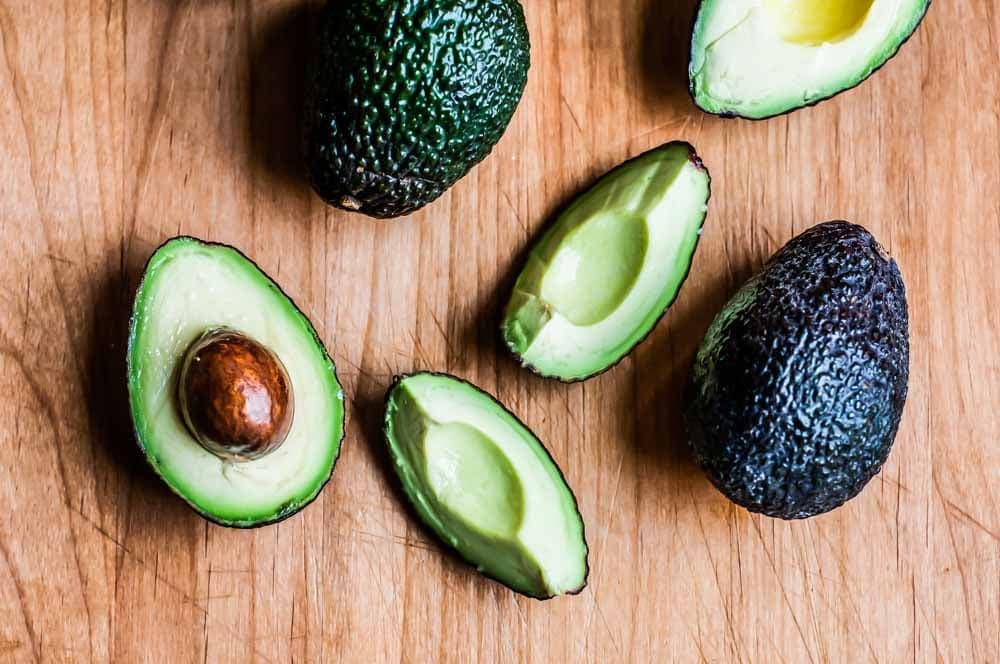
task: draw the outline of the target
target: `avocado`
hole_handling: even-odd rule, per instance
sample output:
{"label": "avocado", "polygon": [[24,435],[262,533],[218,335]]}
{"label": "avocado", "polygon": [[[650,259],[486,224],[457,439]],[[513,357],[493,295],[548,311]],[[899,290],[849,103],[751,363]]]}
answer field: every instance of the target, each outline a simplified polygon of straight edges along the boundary
{"label": "avocado", "polygon": [[689,67],[690,90],[697,106],[709,113],[753,119],[767,118],[820,102],[861,83],[890,59],[917,28],[931,3],[926,0],[701,0],[693,31]]}
{"label": "avocado", "polygon": [[130,406],[137,441],[153,469],[169,487],[205,518],[228,527],[253,527],[275,522],[292,515],[314,499],[331,476],[344,432],[343,393],[332,362],[310,322],[270,278],[237,249],[188,237],[177,237],[167,241],[151,255],[136,295],[128,336],[127,379]]}
{"label": "avocado", "polygon": [[601,373],[617,363],[645,338],[676,298],[690,268],[706,215],[710,191],[710,175],[690,144],[673,141],[649,151],[611,171],[567,207],[533,247],[515,285],[500,328],[506,344],[519,360],[538,374],[567,381],[580,380]]}
{"label": "avocado", "polygon": [[307,72],[304,129],[305,162],[314,190],[329,204],[382,219],[408,214],[436,199],[489,153],[507,128],[526,86],[529,63],[529,36],[519,0],[333,0],[325,6],[312,44]]}
{"label": "avocado", "polygon": [[713,484],[728,498],[751,511],[785,519],[806,518],[832,510],[859,493],[885,463],[898,429],[907,391],[909,364],[908,317],[904,284],[898,267],[865,228],[842,221],[820,224],[793,239],[732,297],[715,319],[696,353],[686,400],[685,420],[695,458]]}
{"label": "avocado", "polygon": [[495,399],[468,382],[443,374],[418,373],[397,378],[386,396],[384,431],[390,455],[404,490],[420,518],[435,534],[483,573],[522,594],[541,599],[582,590],[586,582],[588,549],[576,500],[555,462],[532,432]]}

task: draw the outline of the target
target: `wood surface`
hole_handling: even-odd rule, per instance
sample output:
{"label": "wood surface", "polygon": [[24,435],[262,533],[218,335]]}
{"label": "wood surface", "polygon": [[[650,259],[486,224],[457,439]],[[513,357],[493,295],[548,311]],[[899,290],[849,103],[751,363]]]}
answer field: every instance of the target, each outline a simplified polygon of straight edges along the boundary
{"label": "wood surface", "polygon": [[[416,662],[990,662],[1000,657],[1000,38],[996,0],[936,1],[923,25],[894,61],[863,86],[812,109],[762,123],[718,119],[696,111],[685,92],[686,43],[693,8],[691,0],[526,0],[533,50],[529,87],[510,128],[490,157],[437,202],[406,220],[388,224],[327,208],[314,196],[300,175],[296,145],[303,51],[313,5],[297,0],[0,0],[0,601],[0,661]],[[693,349],[724,300],[780,245],[815,222],[848,218],[869,227],[901,264],[909,293],[912,347],[910,397],[888,465],[859,498],[831,514],[796,524],[751,515],[720,497],[686,454],[677,412]],[[123,331],[140,269],[155,245],[179,232],[237,245],[260,263],[309,313],[334,357],[349,399],[347,438],[332,481],[316,503],[278,526],[243,532],[208,525],[147,471],[133,443],[123,391]],[[498,310],[528,241],[572,194],[618,162],[671,138],[694,142],[715,179],[709,217],[689,280],[656,332],[614,371],[582,384],[548,383],[518,368],[497,342]],[[579,498],[591,551],[591,582],[582,594],[541,603],[517,596],[457,561],[419,527],[401,500],[380,439],[381,398],[393,374],[418,368],[454,372],[496,394],[545,440]]]}

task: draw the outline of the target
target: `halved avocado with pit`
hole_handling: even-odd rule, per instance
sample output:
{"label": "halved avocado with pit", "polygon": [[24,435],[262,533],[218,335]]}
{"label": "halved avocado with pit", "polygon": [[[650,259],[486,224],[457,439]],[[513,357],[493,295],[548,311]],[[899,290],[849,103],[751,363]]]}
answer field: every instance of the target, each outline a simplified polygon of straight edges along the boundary
{"label": "halved avocado with pit", "polygon": [[645,338],[675,299],[689,271],[705,218],[710,194],[710,175],[690,144],[671,141],[614,169],[574,201],[556,220],[531,251],[507,305],[501,327],[505,342],[522,363],[542,375],[567,381],[584,379],[611,368]]}
{"label": "halved avocado with pit", "polygon": [[762,119],[814,104],[860,84],[892,57],[917,28],[930,4],[929,0],[702,0],[693,30],[689,68],[690,88],[696,104],[705,111],[723,116]]}
{"label": "halved avocado with pit", "polygon": [[253,528],[291,516],[314,499],[331,476],[344,432],[343,392],[332,361],[308,319],[265,273],[235,248],[179,236],[160,246],[149,260],[135,300],[130,326],[127,356],[127,379],[130,405],[137,440],[149,463],[168,486],[203,516],[224,526]]}
{"label": "halved avocado with pit", "polygon": [[389,451],[405,492],[421,519],[441,538],[481,572],[520,593],[539,599],[580,591],[586,583],[588,550],[577,502],[561,472],[536,436],[500,403],[474,385],[448,375],[420,373],[398,378],[387,394],[384,431]]}

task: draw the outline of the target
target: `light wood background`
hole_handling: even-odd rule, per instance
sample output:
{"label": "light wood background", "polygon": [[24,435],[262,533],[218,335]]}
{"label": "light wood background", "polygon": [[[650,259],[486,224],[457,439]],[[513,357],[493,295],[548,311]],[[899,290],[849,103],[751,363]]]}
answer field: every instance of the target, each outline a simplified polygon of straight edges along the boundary
{"label": "light wood background", "polygon": [[[691,0],[526,0],[533,59],[528,89],[509,131],[492,155],[439,201],[403,222],[381,223],[323,207],[298,175],[296,114],[309,3],[296,0],[0,0],[0,661],[425,662],[447,661],[996,662],[1000,651],[1000,47],[1000,13],[994,0],[936,1],[921,29],[887,68],[856,90],[813,109],[762,123],[722,120],[699,113],[686,96],[684,72]],[[832,514],[793,524],[750,515],[719,496],[688,460],[678,416],[681,389],[694,348],[723,301],[781,244],[810,225],[847,217],[870,228],[900,262],[909,291],[912,343],[910,398],[889,464],[858,499]],[[250,254],[300,302],[329,346],[350,399],[347,439],[332,481],[317,502],[281,525],[245,532],[211,526],[191,512],[146,469],[132,442],[123,391],[122,333],[139,271],[154,246],[178,232],[233,244]],[[618,368],[590,382],[569,386],[543,381],[516,367],[497,343],[498,310],[526,244],[568,197],[621,160],[674,137],[694,142],[714,176],[714,199],[693,271],[678,301],[650,339]],[[382,395],[394,373],[417,368],[451,371],[495,393],[545,440],[579,497],[591,550],[591,583],[581,595],[538,603],[483,579],[433,542],[406,510],[387,467],[378,428]]]}

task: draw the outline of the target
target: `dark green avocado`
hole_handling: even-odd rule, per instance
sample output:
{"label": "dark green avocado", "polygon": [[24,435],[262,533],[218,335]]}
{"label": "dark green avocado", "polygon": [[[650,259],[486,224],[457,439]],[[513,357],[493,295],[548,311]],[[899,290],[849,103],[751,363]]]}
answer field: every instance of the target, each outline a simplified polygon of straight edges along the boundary
{"label": "dark green avocado", "polygon": [[305,161],[314,190],[329,204],[382,219],[408,214],[433,201],[487,155],[504,133],[523,93],[529,66],[529,36],[519,0],[333,0],[325,6],[312,47],[307,75],[304,132]]}
{"label": "dark green avocado", "polygon": [[806,518],[832,510],[859,493],[885,463],[898,428],[907,392],[909,353],[907,302],[900,270],[867,230],[841,220],[818,225],[793,239],[732,297],[711,325],[695,357],[687,396],[685,420],[694,457],[716,487],[730,499],[751,511],[786,519]]}
{"label": "dark green avocado", "polygon": [[189,237],[176,237],[163,244],[151,255],[136,295],[128,336],[127,383],[131,413],[138,445],[157,475],[202,516],[223,526],[246,528],[273,523],[293,515],[314,500],[328,481],[339,454],[344,431],[344,395],[332,361],[308,319],[274,281],[238,250],[224,244],[208,243]]}
{"label": "dark green avocado", "polygon": [[387,394],[384,431],[392,461],[407,496],[425,524],[481,572],[520,593],[540,599],[579,592],[586,584],[588,550],[577,502],[558,467],[535,435],[498,401],[468,382],[443,374],[419,373],[398,378]]}

